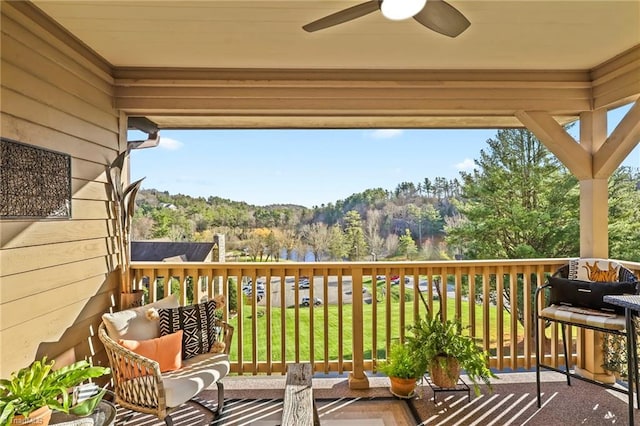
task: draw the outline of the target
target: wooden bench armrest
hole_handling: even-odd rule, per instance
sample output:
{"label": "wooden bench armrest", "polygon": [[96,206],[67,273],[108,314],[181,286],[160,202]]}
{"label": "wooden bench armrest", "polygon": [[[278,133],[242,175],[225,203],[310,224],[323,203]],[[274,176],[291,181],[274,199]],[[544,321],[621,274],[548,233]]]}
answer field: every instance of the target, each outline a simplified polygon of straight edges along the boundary
{"label": "wooden bench armrest", "polygon": [[231,348],[231,343],[234,331],[234,328],[226,322],[218,319],[216,321],[216,326],[223,328],[220,333],[220,337],[225,344],[225,348],[224,353],[229,355]]}

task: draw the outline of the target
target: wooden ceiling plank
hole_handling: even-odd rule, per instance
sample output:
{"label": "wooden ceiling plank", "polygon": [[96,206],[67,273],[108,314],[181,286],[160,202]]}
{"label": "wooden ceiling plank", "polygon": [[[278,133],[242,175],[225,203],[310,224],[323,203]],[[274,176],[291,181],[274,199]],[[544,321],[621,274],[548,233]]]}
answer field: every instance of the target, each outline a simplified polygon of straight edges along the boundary
{"label": "wooden ceiling plank", "polygon": [[553,117],[546,112],[542,111],[518,111],[515,115],[557,158],[579,179],[587,179],[592,177],[591,155],[570,135],[565,130]]}
{"label": "wooden ceiling plank", "polygon": [[637,145],[640,141],[640,100],[639,98],[613,131],[599,150],[594,154],[593,161],[593,166],[594,178],[604,178],[610,176],[614,171]]}
{"label": "wooden ceiling plank", "polygon": [[438,99],[461,100],[518,100],[531,99],[536,101],[566,99],[581,101],[589,101],[590,89],[541,89],[537,88],[503,89],[495,87],[491,89],[438,87],[437,88],[401,87],[387,88],[373,87],[353,87],[335,88],[319,87],[311,84],[306,87],[280,87],[269,85],[264,85],[253,87],[182,87],[176,86],[154,87],[120,87],[116,89],[116,97],[131,98],[192,98],[196,99],[255,98],[278,99],[284,98],[365,99],[412,99],[431,100]]}
{"label": "wooden ceiling plank", "polygon": [[403,86],[412,84],[442,86],[455,85],[475,87],[479,84],[485,84],[491,87],[498,85],[506,87],[520,87],[524,84],[528,87],[532,84],[539,84],[543,87],[563,87],[578,88],[591,87],[591,77],[589,71],[542,70],[523,70],[471,69],[467,70],[445,69],[436,70],[430,69],[413,70],[409,69],[359,69],[355,68],[329,69],[298,68],[294,69],[278,68],[186,68],[164,67],[152,68],[130,67],[114,67],[113,74],[117,85],[165,85],[168,80],[174,85],[194,83],[198,85],[209,82],[226,86],[234,84],[251,85],[268,83],[272,85],[279,84],[307,84],[311,82],[341,85],[365,82],[369,85],[376,84]]}
{"label": "wooden ceiling plank", "polygon": [[[617,1],[497,1],[486,0],[460,1],[461,10],[472,22],[471,32],[453,40],[439,36],[411,20],[398,23],[387,20],[379,13],[314,34],[305,33],[300,26],[347,6],[334,1],[176,1],[65,1],[33,0],[34,4],[115,66],[161,67],[169,65],[202,68],[217,66],[255,68],[269,66],[292,68],[303,66],[322,68],[377,68],[393,66],[398,69],[478,69],[497,68],[542,69],[550,64],[559,69],[574,70],[591,68],[638,43],[638,4],[637,0]],[[578,14],[575,5],[580,5]]]}
{"label": "wooden ceiling plank", "polygon": [[225,112],[232,114],[236,111],[262,111],[266,113],[278,111],[285,115],[297,115],[301,110],[312,111],[330,115],[358,113],[369,114],[373,111],[380,113],[430,114],[441,111],[454,115],[482,116],[511,115],[518,110],[547,110],[553,115],[572,115],[577,117],[578,112],[587,110],[587,100],[553,99],[445,99],[397,99],[389,98],[383,99],[351,98],[346,99],[317,97],[313,98],[299,98],[295,97],[274,99],[264,98],[245,98],[201,99],[189,97],[171,98],[133,98],[115,97],[115,104],[117,108],[129,113],[134,110],[146,111],[145,115],[153,115],[160,112],[187,113],[199,114]]}
{"label": "wooden ceiling plank", "polygon": [[[108,62],[93,51],[84,43],[76,37],[70,34],[68,30],[58,23],[53,20],[30,1],[8,2],[2,1],[2,12],[3,16],[9,16],[49,43],[55,44],[60,50],[72,57],[74,53],[78,53],[82,58],[80,65],[84,66],[109,83],[111,79],[111,66]],[[3,22],[3,31],[6,31],[5,22]]]}

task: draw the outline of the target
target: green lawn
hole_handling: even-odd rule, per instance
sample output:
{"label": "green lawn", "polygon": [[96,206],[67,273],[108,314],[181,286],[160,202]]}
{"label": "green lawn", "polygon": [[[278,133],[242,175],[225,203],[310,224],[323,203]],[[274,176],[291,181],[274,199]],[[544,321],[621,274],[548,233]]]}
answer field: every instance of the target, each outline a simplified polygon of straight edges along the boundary
{"label": "green lawn", "polygon": [[[283,310],[275,307],[271,309],[271,340],[267,342],[267,322],[266,309],[259,306],[255,326],[255,334],[258,362],[267,361],[267,348],[271,348],[271,361],[278,362],[282,359],[281,352],[283,342],[286,361],[296,361],[296,346],[299,352],[299,359],[305,361],[310,359],[311,340],[313,335],[313,351],[315,361],[325,360],[325,333],[328,356],[328,360],[351,359],[352,331],[352,311],[350,303],[342,306],[342,319],[337,305],[318,306],[313,309],[313,333],[311,329],[311,309],[300,307],[298,327],[296,325],[294,308],[284,309],[286,334],[283,341],[281,334],[281,318]],[[385,303],[377,303],[375,325],[373,318],[374,314],[373,305],[365,304],[363,308],[364,326],[364,345],[365,359],[371,359],[374,346],[372,337],[376,337],[377,358],[385,358],[387,343],[399,338],[402,329],[400,320],[401,304],[397,299],[390,304],[390,327],[388,333],[385,319],[387,307]],[[251,306],[246,306],[242,316],[243,362],[252,362],[254,321],[251,315]],[[497,319],[498,313],[496,307],[490,307],[489,313],[491,349],[497,347]],[[238,360],[238,316],[229,321],[236,329],[230,355],[232,360]],[[482,321],[483,311],[481,305],[475,305],[476,337],[482,338]],[[409,301],[404,304],[405,326],[413,322],[413,301]],[[463,325],[469,325],[469,305],[467,301],[461,301],[461,314]],[[504,330],[508,332],[503,337],[505,345],[509,340],[510,315],[503,310]],[[447,317],[452,317],[455,312],[455,303],[453,299],[447,299]],[[419,315],[424,316],[424,307],[419,300]],[[518,324],[518,336],[523,335],[522,327]],[[327,312],[327,322],[326,331],[324,316],[325,308]],[[434,301],[434,311],[438,311],[438,301]],[[297,334],[299,345],[295,346]],[[411,291],[406,292],[412,295]]]}

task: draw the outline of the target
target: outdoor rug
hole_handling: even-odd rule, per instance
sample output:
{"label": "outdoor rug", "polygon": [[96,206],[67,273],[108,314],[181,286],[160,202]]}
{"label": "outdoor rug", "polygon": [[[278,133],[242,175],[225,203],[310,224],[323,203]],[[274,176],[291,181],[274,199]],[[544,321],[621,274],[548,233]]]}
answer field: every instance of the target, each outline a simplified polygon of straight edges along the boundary
{"label": "outdoor rug", "polygon": [[[434,403],[432,390],[427,385],[421,388],[414,399],[406,400],[380,395],[388,392],[384,389],[370,390],[379,394],[375,396],[346,396],[342,398],[326,398],[330,393],[339,394],[340,387],[318,390],[319,396],[316,401],[321,424],[329,426],[343,425],[348,426],[417,425],[476,426],[574,426],[628,425],[626,396],[579,380],[572,380],[572,386],[567,386],[565,381],[542,382],[542,409],[537,408],[535,383],[501,383],[497,379],[491,393],[483,384],[481,396],[475,397],[472,392],[470,402],[466,393],[443,392],[438,394]],[[230,398],[225,400],[224,415],[212,423],[217,426],[279,426],[283,408],[282,392],[253,390],[244,392],[230,391]],[[207,425],[212,419],[212,415],[196,403],[187,403],[172,413],[175,426]],[[163,426],[164,422],[152,416],[135,413],[119,407],[116,425],[120,425],[127,414],[135,414],[126,424],[133,426]],[[205,391],[199,402],[215,410],[216,391]],[[238,393],[252,393],[256,398],[241,397]],[[640,410],[635,410],[636,424],[640,424]]]}
{"label": "outdoor rug", "polygon": [[[421,423],[407,401],[395,398],[363,398],[316,399],[316,405],[322,426],[413,426]],[[224,414],[219,418],[213,420],[212,425],[221,426],[275,426],[281,424],[283,405],[283,399],[225,399]],[[212,421],[212,415],[197,404],[189,402],[171,414],[174,426],[205,425]],[[115,425],[146,426],[161,426],[165,425],[164,421],[160,421],[153,416],[132,412],[119,407]],[[216,406],[202,399],[197,400],[212,410]],[[125,417],[133,415],[124,423]]]}
{"label": "outdoor rug", "polygon": [[[508,425],[527,426],[580,426],[628,425],[627,395],[604,389],[598,386],[578,380],[572,380],[571,386],[567,386],[566,381],[543,382],[541,387],[542,395],[542,408],[537,409],[536,383],[519,383],[501,384],[497,379],[492,392],[482,385],[482,394],[476,398],[472,392],[470,402],[466,393],[438,393],[435,403],[433,399],[433,394],[428,388],[424,388],[420,397],[410,400],[411,404],[422,420],[418,425],[475,426],[504,426]],[[635,410],[635,423],[640,425],[640,410]]]}

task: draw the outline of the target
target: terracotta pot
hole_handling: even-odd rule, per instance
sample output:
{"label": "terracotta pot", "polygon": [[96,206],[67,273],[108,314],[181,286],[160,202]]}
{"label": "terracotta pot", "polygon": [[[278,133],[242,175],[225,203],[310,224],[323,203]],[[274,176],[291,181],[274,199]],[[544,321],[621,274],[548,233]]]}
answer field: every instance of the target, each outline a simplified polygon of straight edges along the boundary
{"label": "terracotta pot", "polygon": [[435,385],[441,388],[454,388],[458,381],[460,374],[460,367],[457,358],[440,356],[435,358],[429,368],[429,374],[432,381]]}
{"label": "terracotta pot", "polygon": [[52,415],[52,410],[48,406],[44,406],[34,411],[26,418],[21,415],[15,415],[10,425],[34,425],[45,426],[49,425],[50,420]]}
{"label": "terracotta pot", "polygon": [[395,377],[390,376],[389,378],[391,384],[390,389],[393,394],[397,396],[404,397],[408,397],[412,394],[415,389],[417,380],[413,378],[408,379]]}

